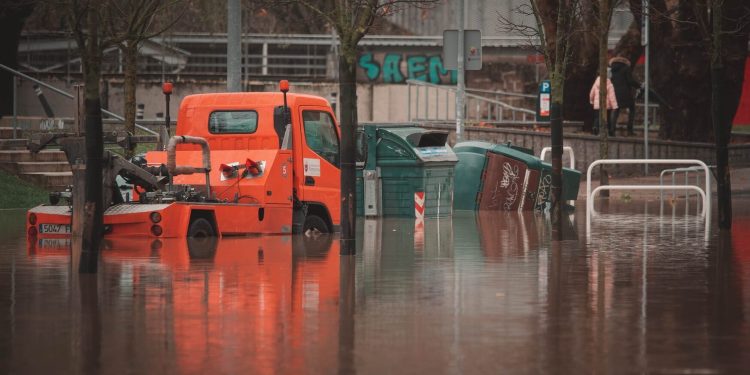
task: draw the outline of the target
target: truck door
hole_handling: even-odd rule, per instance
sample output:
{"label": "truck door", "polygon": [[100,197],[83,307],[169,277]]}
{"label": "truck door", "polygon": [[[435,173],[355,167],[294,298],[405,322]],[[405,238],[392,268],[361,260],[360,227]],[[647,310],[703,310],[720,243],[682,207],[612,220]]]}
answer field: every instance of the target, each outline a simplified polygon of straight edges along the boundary
{"label": "truck door", "polygon": [[328,209],[334,223],[338,223],[340,200],[340,167],[339,152],[340,140],[338,128],[333,116],[326,107],[301,106],[299,115],[302,120],[302,167],[300,189],[300,199],[309,202],[316,202],[323,203]]}

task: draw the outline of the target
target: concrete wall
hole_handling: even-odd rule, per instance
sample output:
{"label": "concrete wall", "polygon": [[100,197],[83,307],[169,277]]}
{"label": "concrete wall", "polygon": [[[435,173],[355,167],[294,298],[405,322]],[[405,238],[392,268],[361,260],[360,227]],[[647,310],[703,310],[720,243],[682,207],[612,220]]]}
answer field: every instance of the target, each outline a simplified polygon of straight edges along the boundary
{"label": "concrete wall", "polygon": [[[550,134],[546,132],[523,130],[467,127],[465,132],[467,140],[477,140],[495,143],[505,143],[510,142],[516,145],[532,149],[537,156],[544,147],[550,146]],[[713,144],[707,143],[694,143],[657,140],[649,140],[649,159],[698,159],[709,165],[715,165],[715,149]],[[573,148],[575,155],[576,169],[581,170],[584,176],[590,163],[599,159],[599,146],[600,142],[598,136],[583,134],[565,134],[564,139],[564,146],[569,146]],[[644,146],[643,139],[617,137],[609,140],[609,159],[623,159],[644,158]],[[750,166],[750,144],[734,144],[729,147],[730,159],[731,166]],[[635,165],[613,166],[610,172],[617,176],[642,175],[644,170],[643,166]],[[423,125],[427,128],[449,131],[451,145],[455,142],[455,129],[450,125],[442,124]],[[569,160],[566,152],[563,163],[566,168],[569,164]],[[658,167],[649,170],[658,171],[664,168]]]}

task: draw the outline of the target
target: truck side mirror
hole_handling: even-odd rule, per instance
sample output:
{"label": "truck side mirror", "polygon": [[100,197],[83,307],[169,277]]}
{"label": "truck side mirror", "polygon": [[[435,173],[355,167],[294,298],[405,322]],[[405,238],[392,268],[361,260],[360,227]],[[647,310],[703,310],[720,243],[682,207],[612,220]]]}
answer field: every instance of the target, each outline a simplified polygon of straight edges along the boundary
{"label": "truck side mirror", "polygon": [[279,106],[274,108],[274,129],[278,137],[279,141],[279,147],[284,148],[283,142],[286,137],[286,134],[288,130],[287,125],[290,118],[291,118],[289,109],[283,106]]}
{"label": "truck side mirror", "polygon": [[368,150],[367,136],[363,130],[357,130],[355,137],[356,137],[355,155],[356,165],[356,169],[364,169],[367,160]]}

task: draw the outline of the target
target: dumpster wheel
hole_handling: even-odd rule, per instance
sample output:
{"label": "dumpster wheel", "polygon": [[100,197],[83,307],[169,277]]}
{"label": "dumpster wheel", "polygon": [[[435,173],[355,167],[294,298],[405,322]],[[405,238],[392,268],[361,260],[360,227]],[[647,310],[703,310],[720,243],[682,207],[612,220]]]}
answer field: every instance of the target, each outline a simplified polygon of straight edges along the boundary
{"label": "dumpster wheel", "polygon": [[302,234],[303,233],[307,234],[309,230],[315,231],[316,230],[321,233],[330,233],[330,230],[325,220],[322,218],[314,214],[308,214],[305,219],[302,230]]}

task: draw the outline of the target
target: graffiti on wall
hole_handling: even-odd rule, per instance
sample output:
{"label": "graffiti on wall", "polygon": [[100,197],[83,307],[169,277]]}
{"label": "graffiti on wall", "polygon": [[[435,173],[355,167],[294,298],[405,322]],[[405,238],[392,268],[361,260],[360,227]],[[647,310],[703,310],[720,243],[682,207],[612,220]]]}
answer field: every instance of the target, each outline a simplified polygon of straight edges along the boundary
{"label": "graffiti on wall", "polygon": [[358,78],[370,82],[395,83],[405,83],[407,79],[418,80],[435,84],[455,84],[457,80],[456,70],[445,70],[441,55],[414,55],[399,53],[376,53],[368,52],[360,55],[358,62]]}

